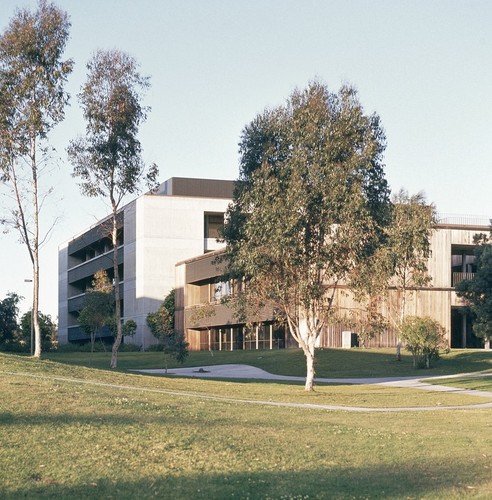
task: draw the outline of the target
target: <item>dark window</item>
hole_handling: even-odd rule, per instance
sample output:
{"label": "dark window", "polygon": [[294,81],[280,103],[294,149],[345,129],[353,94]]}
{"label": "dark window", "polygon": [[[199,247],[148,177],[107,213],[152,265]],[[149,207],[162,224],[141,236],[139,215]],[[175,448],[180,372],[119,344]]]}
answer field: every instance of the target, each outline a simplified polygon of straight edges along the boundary
{"label": "dark window", "polygon": [[224,215],[221,213],[205,213],[204,226],[205,231],[204,238],[212,238],[217,239],[221,237],[220,233],[223,227],[224,223]]}

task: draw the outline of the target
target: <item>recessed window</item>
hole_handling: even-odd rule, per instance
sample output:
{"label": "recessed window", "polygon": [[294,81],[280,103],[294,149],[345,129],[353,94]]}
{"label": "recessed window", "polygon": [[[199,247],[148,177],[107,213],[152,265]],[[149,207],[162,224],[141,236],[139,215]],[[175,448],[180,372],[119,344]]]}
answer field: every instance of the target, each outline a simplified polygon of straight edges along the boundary
{"label": "recessed window", "polygon": [[221,237],[221,232],[224,225],[224,213],[205,213],[204,220],[204,229],[205,233],[203,237],[217,239]]}

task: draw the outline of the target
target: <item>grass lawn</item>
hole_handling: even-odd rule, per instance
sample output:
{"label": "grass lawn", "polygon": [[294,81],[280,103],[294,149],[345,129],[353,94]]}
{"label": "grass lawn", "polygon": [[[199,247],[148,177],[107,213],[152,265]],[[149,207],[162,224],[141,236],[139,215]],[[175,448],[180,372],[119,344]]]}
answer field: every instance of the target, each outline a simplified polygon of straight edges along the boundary
{"label": "grass lawn", "polygon": [[[492,351],[480,350],[453,350],[444,356],[429,370],[417,370],[413,368],[411,355],[402,351],[402,361],[396,361],[394,349],[321,349],[316,352],[316,373],[318,377],[326,378],[412,376],[436,376],[492,370]],[[268,351],[215,351],[212,356],[208,351],[191,352],[183,366],[170,360],[169,367],[186,366],[197,367],[218,364],[235,363],[252,365],[272,373],[287,375],[305,376],[306,371],[305,358],[301,349],[284,349]],[[118,356],[118,368],[122,370],[164,367],[163,354],[158,352],[121,352]],[[90,353],[47,353],[44,357],[58,362],[86,366],[90,364]],[[93,354],[92,366],[105,369],[109,367],[111,356],[109,352],[98,352]]]}
{"label": "grass lawn", "polygon": [[[30,498],[170,498],[174,499],[285,498],[492,498],[492,409],[464,409],[419,412],[361,413],[300,408],[276,407],[179,395],[183,392],[240,399],[280,400],[301,402],[318,401],[375,406],[389,403],[419,406],[423,397],[428,405],[439,405],[442,394],[374,387],[337,385],[320,387],[315,395],[305,394],[301,386],[273,383],[202,380],[144,376],[11,355],[0,355],[0,498],[5,499]],[[462,404],[485,400],[454,395]],[[81,380],[107,383],[113,386],[85,384]]]}

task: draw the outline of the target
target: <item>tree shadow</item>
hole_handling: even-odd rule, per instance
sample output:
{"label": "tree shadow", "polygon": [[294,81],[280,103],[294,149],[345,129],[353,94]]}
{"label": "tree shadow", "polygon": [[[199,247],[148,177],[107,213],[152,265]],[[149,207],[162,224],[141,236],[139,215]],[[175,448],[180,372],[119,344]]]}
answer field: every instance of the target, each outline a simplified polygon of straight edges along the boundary
{"label": "tree shadow", "polygon": [[483,467],[478,467],[466,462],[454,461],[450,464],[430,466],[402,462],[397,464],[357,467],[338,465],[327,468],[307,468],[303,470],[274,470],[273,463],[271,470],[261,470],[246,472],[226,472],[230,465],[224,462],[224,471],[198,471],[194,474],[165,470],[159,475],[150,475],[134,480],[111,475],[110,470],[105,477],[92,477],[89,483],[74,485],[59,484],[55,474],[48,471],[30,475],[21,487],[14,490],[4,490],[1,497],[5,500],[24,498],[94,498],[143,499],[147,498],[180,499],[224,499],[234,498],[245,499],[308,498],[333,499],[356,498],[420,498],[426,496],[438,498],[460,498],[471,493],[486,498],[492,491],[492,485],[488,471]]}

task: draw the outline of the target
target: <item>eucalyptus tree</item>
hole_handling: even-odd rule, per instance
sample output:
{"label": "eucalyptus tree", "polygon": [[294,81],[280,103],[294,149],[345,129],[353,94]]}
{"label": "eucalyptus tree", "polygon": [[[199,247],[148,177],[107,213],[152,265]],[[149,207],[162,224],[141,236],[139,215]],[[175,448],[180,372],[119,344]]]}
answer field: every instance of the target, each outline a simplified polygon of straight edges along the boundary
{"label": "eucalyptus tree", "polygon": [[117,367],[117,353],[122,340],[121,310],[119,284],[118,253],[118,230],[117,215],[126,196],[139,192],[142,181],[146,181],[149,188],[153,188],[157,177],[157,167],[153,165],[147,168],[143,161],[141,144],[137,137],[140,125],[146,118],[149,108],[142,105],[143,94],[149,86],[149,77],[140,74],[136,60],[129,55],[118,50],[97,51],[87,65],[87,79],[78,96],[86,122],[86,135],[70,142],[68,149],[68,156],[74,167],[73,175],[78,178],[82,193],[90,197],[99,197],[108,201],[111,207],[111,226],[109,230],[113,248],[114,294],[115,307],[116,335],[112,350],[111,367]]}
{"label": "eucalyptus tree", "polygon": [[61,59],[69,36],[70,21],[66,13],[45,0],[40,0],[34,12],[24,9],[18,9],[0,39],[0,179],[7,189],[8,206],[0,221],[7,229],[11,228],[18,232],[21,242],[26,246],[32,266],[33,300],[32,308],[35,339],[34,356],[39,357],[41,353],[41,337],[38,317],[40,269],[39,251],[51,232],[54,222],[46,229],[42,227],[40,217],[43,204],[52,190],[41,183],[41,178],[50,165],[51,155],[48,138],[50,132],[64,117],[64,110],[69,98],[63,87],[74,65],[71,59]]}
{"label": "eucalyptus tree", "polygon": [[306,357],[307,372],[305,390],[313,390],[315,347],[321,331],[337,315],[335,295],[340,284],[350,285],[353,278],[379,246],[383,228],[387,218],[389,193],[382,162],[386,141],[379,117],[375,114],[366,115],[354,89],[345,85],[335,94],[320,82],[312,82],[303,90],[294,90],[285,105],[262,112],[243,130],[240,143],[240,174],[233,202],[227,213],[223,236],[228,246],[223,260],[229,263],[229,275],[245,284],[239,300],[251,308],[269,306],[286,320],[290,333],[302,348]]}
{"label": "eucalyptus tree", "polygon": [[[386,230],[387,237],[385,258],[387,259],[387,268],[391,277],[390,285],[398,292],[397,311],[392,316],[393,325],[399,330],[405,318],[405,312],[408,296],[417,288],[431,285],[431,278],[428,272],[428,261],[431,254],[431,238],[437,219],[434,205],[427,203],[424,195],[420,192],[414,195],[409,195],[407,191],[402,189],[392,197],[392,210],[391,221]],[[396,358],[400,360],[400,342],[398,339]]]}

